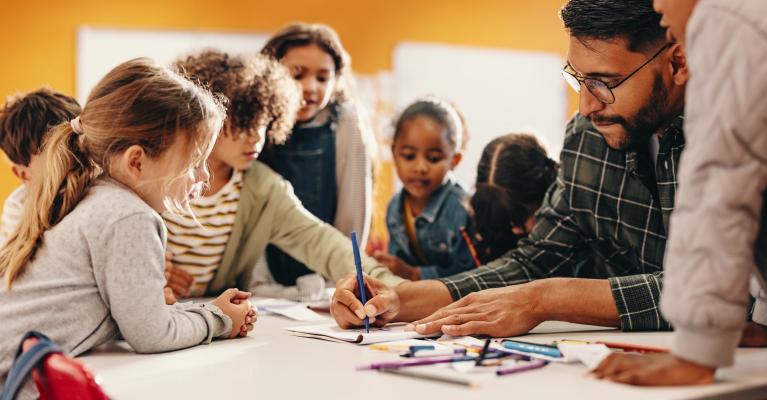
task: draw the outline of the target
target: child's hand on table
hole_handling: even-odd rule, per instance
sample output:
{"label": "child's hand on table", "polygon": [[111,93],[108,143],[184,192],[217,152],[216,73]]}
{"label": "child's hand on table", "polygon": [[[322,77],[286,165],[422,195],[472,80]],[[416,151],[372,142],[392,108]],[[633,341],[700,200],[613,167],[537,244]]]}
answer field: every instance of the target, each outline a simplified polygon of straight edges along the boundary
{"label": "child's hand on table", "polygon": [[237,290],[239,289],[229,288],[217,298],[211,302],[225,313],[232,321],[232,330],[230,333],[229,338],[240,336],[245,336],[254,329],[254,325],[257,319],[257,314],[256,309],[251,306],[249,300],[251,293]]}

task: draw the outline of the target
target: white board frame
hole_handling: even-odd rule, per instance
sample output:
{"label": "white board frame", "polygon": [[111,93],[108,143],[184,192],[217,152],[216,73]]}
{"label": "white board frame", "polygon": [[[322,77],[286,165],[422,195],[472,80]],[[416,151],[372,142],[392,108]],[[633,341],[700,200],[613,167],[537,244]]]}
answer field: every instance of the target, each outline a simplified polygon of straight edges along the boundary
{"label": "white board frame", "polygon": [[82,104],[94,86],[105,74],[120,63],[138,57],[149,57],[164,65],[168,65],[180,56],[207,48],[213,48],[234,53],[258,53],[270,36],[265,33],[234,33],[201,31],[124,29],[83,26],[77,29],[76,81],[76,97]]}

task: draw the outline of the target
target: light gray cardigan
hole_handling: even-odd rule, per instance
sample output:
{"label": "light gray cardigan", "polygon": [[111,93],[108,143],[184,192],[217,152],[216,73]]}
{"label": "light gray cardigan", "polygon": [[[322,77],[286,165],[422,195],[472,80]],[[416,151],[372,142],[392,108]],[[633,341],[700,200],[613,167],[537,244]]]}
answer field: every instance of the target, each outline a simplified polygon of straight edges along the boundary
{"label": "light gray cardigan", "polygon": [[665,266],[665,279],[660,309],[675,329],[672,352],[685,359],[711,366],[731,365],[745,319],[749,278],[756,303],[753,312],[753,321],[767,326],[767,204],[764,199],[767,188],[767,57],[767,3],[763,0],[700,0],[688,25],[688,62],[692,76],[687,86],[685,130],[687,145],[679,167],[676,207],[671,219]]}
{"label": "light gray cardigan", "polygon": [[12,291],[0,287],[0,387],[4,382],[20,338],[28,330],[37,330],[49,336],[71,354],[77,355],[121,335],[139,353],[151,353],[174,350],[210,342],[213,338],[227,336],[231,330],[231,319],[211,304],[166,306],[163,295],[164,278],[164,252],[166,233],[162,218],[132,191],[115,183],[99,181],[69,215],[45,233],[36,254],[13,284]]}

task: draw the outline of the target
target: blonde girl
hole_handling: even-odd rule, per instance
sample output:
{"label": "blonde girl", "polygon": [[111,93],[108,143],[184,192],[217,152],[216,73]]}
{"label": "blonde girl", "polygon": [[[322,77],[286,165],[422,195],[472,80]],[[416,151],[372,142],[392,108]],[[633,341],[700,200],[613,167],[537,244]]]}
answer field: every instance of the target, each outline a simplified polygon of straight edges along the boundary
{"label": "blonde girl", "polygon": [[119,65],[106,75],[93,90],[80,116],[53,129],[43,149],[44,175],[32,183],[22,222],[0,253],[0,274],[4,283],[0,291],[0,383],[4,382],[18,340],[25,331],[42,331],[74,356],[117,337],[122,337],[139,353],[150,353],[174,350],[209,342],[215,338],[228,338],[247,334],[256,318],[247,301],[250,293],[229,289],[211,303],[166,305],[163,297],[166,230],[158,212],[186,209],[188,201],[208,178],[205,163],[225,117],[223,107],[212,95],[187,80],[147,59],[136,59]]}

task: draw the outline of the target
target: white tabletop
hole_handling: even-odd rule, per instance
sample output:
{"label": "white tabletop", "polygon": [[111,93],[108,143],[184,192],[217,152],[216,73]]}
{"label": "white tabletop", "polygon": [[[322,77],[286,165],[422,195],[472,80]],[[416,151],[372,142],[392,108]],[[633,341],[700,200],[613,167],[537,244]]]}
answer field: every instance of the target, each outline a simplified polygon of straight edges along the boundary
{"label": "white tabletop", "polygon": [[[373,400],[432,399],[436,400],[472,398],[615,399],[716,398],[767,398],[767,349],[739,349],[735,366],[719,371],[717,383],[706,387],[669,388],[639,388],[588,378],[585,366],[578,364],[551,364],[541,369],[482,381],[479,387],[471,388],[367,371],[356,371],[355,367],[373,362],[393,359],[395,355],[371,350],[361,346],[291,336],[283,331],[283,327],[305,324],[274,316],[261,316],[254,331],[246,338],[219,341],[185,350],[153,355],[137,355],[123,342],[106,345],[80,358],[103,379],[103,386],[109,395],[118,399],[250,399],[358,399]],[[539,333],[525,336],[524,340],[545,342],[563,338],[574,339],[615,341],[668,347],[671,337],[669,332],[625,333],[613,330],[561,333],[574,325],[548,322],[545,327],[560,333]]]}

